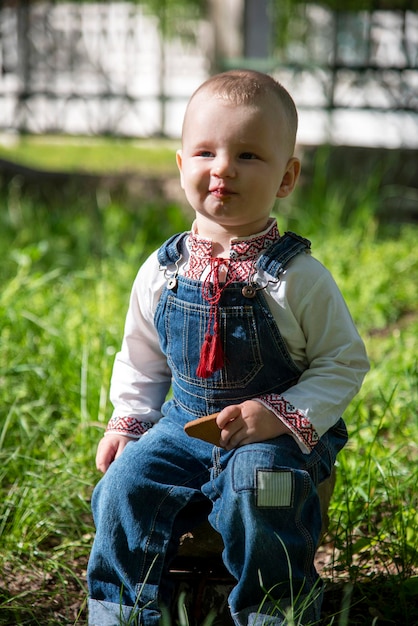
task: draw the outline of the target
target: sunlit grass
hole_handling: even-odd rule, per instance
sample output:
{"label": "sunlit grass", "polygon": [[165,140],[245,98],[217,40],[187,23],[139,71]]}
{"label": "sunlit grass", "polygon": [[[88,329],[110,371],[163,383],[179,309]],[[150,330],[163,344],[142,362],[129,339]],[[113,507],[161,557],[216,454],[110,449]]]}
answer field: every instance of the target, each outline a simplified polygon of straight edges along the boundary
{"label": "sunlit grass", "polygon": [[[111,202],[87,208],[77,200],[63,214],[61,207],[33,205],[28,197],[5,194],[0,219],[0,244],[2,252],[0,306],[0,570],[41,571],[56,582],[53,591],[38,600],[52,602],[54,593],[63,595],[70,579],[85,594],[85,575],[71,565],[89,553],[93,531],[88,498],[98,477],[94,467],[95,448],[111,412],[108,398],[109,382],[115,352],[119,347],[130,289],[140,263],[166,236],[188,227],[188,221],[175,206],[142,206],[137,214]],[[418,259],[416,253],[417,226],[410,225],[390,234],[377,227],[373,211],[366,217],[364,207],[350,226],[338,220],[324,229],[326,206],[319,216],[312,215],[306,232],[303,216],[290,227],[313,240],[313,253],[330,268],[365,339],[373,366],[360,393],[344,415],[352,438],[338,461],[338,480],[330,511],[330,536],[334,543],[334,562],[327,574],[331,580],[344,580],[358,590],[365,580],[384,578],[396,600],[384,607],[382,597],[378,608],[392,623],[413,626],[412,598],[417,591],[418,549],[418,493],[418,426],[416,418],[418,391],[416,340],[418,331],[417,298]],[[39,614],[32,598],[1,594],[0,599],[0,624],[38,623]],[[74,615],[68,612],[59,623],[75,623]],[[287,215],[279,217],[281,231],[289,226]],[[340,615],[328,623],[339,624]]]}
{"label": "sunlit grass", "polygon": [[134,139],[136,140],[95,137],[85,137],[37,136],[29,135],[27,136],[8,136],[2,140],[0,135],[0,158],[16,162],[34,168],[54,171],[81,172],[108,174],[135,172],[159,174],[177,174],[177,169],[175,161],[175,153],[181,142],[173,140]]}

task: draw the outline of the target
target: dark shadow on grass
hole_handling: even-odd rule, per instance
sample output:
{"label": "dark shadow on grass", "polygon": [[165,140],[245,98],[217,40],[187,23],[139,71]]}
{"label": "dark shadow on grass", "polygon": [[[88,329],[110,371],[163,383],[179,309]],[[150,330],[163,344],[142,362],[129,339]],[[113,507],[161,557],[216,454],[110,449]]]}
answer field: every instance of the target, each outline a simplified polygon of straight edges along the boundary
{"label": "dark shadow on grass", "polygon": [[[328,582],[324,596],[323,615],[320,626],[337,626],[343,623],[352,626],[370,626],[374,623],[378,626],[418,626],[418,607],[416,602],[418,579],[415,577],[402,581],[394,577],[382,576],[358,582],[354,585],[343,581],[336,583]],[[7,626],[86,626],[85,593],[70,583],[64,594],[59,585],[54,587],[57,581],[50,581],[49,590],[42,587],[27,589],[22,579],[20,593],[14,594],[0,586],[0,626]],[[186,609],[190,626],[200,626],[213,607],[217,610],[218,616],[211,626],[229,626],[232,622],[228,614],[226,600],[230,586],[220,575],[208,572],[199,574],[176,575],[177,598],[179,593]],[[178,623],[177,605],[173,604],[172,626]]]}

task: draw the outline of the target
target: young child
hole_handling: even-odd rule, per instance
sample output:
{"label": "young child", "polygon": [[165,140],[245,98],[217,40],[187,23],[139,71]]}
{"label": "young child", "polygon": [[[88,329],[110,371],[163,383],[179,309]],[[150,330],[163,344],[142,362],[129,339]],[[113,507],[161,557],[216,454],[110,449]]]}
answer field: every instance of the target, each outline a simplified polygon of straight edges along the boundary
{"label": "young child", "polygon": [[[97,468],[105,473],[94,492],[92,506],[97,530],[88,568],[90,626],[112,626],[126,622],[154,626],[161,622],[161,607],[170,603],[169,567],[181,535],[207,516],[224,541],[223,561],[237,582],[229,597],[230,611],[235,625],[285,624],[284,614],[291,604],[305,626],[320,619],[321,585],[313,563],[321,527],[317,485],[330,475],[337,454],[348,438],[341,415],[359,389],[368,367],[366,352],[341,295],[329,272],[309,254],[310,242],[294,234],[279,235],[276,221],[269,216],[276,199],[290,195],[297,181],[301,164],[294,154],[297,120],[295,105],[286,90],[268,75],[246,70],[225,72],[208,79],[192,96],[185,114],[181,148],[177,154],[181,185],[196,215],[191,231],[173,237],[147,259],[134,282],[121,350],[116,357],[110,390],[114,412],[97,452]],[[216,412],[220,435],[218,446],[188,436],[183,429],[188,421]]]}

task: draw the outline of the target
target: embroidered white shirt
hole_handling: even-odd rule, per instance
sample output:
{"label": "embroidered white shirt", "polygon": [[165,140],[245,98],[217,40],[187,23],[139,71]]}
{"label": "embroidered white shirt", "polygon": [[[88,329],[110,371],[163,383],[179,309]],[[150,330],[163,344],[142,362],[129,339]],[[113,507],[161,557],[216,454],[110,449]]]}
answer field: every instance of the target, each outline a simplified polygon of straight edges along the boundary
{"label": "embroidered white shirt", "polygon": [[[277,281],[261,270],[255,273],[255,262],[261,252],[278,238],[276,220],[271,220],[266,230],[248,239],[235,239],[231,241],[230,257],[225,262],[225,276],[232,272],[235,280],[247,281],[249,276],[265,288],[264,292],[269,306],[292,358],[302,371],[299,382],[281,395],[275,394],[255,398],[275,413],[290,429],[303,452],[309,453],[323,434],[339,420],[349,403],[359,390],[369,366],[364,345],[356,329],[341,293],[328,270],[309,254],[301,253],[293,259]],[[161,408],[171,385],[171,373],[159,346],[158,336],[153,323],[154,314],[163,288],[173,267],[161,270],[155,251],[139,270],[132,289],[121,350],[116,356],[112,376],[110,397],[115,408],[106,432],[114,432],[137,438],[161,418]],[[203,280],[211,251],[211,242],[198,236],[192,229],[183,246],[183,254],[177,268],[180,274]]]}

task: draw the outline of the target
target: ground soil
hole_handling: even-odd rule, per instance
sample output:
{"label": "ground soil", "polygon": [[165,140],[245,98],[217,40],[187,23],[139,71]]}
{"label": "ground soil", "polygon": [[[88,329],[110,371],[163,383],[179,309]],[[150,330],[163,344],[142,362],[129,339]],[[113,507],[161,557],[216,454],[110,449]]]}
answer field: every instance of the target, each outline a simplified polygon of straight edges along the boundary
{"label": "ground soil", "polygon": [[[65,564],[66,570],[46,574],[43,567],[26,566],[23,562],[18,567],[5,564],[0,573],[0,626],[46,626],[71,625],[86,626],[86,595],[85,580],[87,556],[83,555]],[[324,597],[322,626],[339,625],[364,626],[418,626],[418,610],[416,606],[416,595],[405,590],[396,577],[397,583],[378,563],[378,559],[372,559],[368,568],[354,584],[349,581],[347,573],[333,568],[335,552],[332,542],[325,542],[318,551],[317,566],[326,582],[326,589]],[[219,572],[213,571],[210,575],[194,572],[190,575],[183,573],[176,577],[177,586],[195,596],[187,603],[190,626],[194,626],[193,615],[197,616],[195,625],[201,624],[209,609],[202,599],[202,590],[209,593],[208,599],[220,607],[226,596],[229,581],[219,578]],[[216,622],[216,626],[227,626],[231,623],[225,610]],[[173,626],[178,622],[174,615]],[[344,614],[345,603],[349,608]]]}

